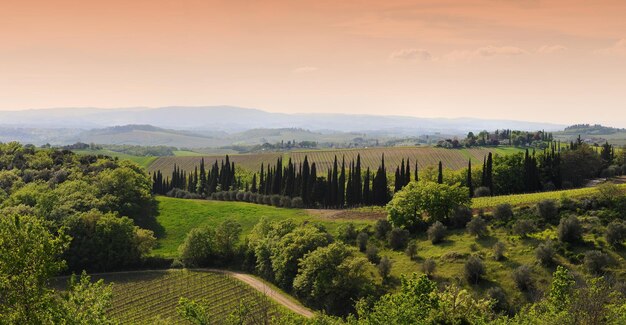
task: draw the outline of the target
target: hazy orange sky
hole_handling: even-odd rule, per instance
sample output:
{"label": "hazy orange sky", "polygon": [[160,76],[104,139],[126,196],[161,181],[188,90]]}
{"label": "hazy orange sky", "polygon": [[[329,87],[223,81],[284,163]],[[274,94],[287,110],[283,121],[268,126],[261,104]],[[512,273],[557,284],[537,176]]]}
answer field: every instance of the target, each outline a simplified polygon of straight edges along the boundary
{"label": "hazy orange sky", "polygon": [[594,122],[626,127],[626,0],[563,0],[553,1],[531,0],[318,1],[236,0],[222,1],[100,0],[0,0],[0,110],[58,107],[115,107],[183,105],[235,105],[277,112],[334,112],[407,115],[425,117],[464,117],[501,118],[565,123]]}

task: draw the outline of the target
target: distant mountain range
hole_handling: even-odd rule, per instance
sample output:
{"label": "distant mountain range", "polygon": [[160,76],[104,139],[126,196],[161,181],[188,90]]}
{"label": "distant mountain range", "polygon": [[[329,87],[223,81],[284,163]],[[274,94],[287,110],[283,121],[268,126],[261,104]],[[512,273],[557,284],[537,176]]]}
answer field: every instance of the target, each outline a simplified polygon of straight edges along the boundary
{"label": "distant mountain range", "polygon": [[451,133],[473,131],[485,129],[492,130],[505,128],[531,130],[562,130],[566,125],[506,120],[493,120],[470,118],[456,118],[452,119],[436,118],[422,118],[403,116],[389,116],[342,114],[295,114],[273,113],[255,109],[226,106],[208,106],[204,107],[121,108],[117,109],[79,108],[61,108],[15,111],[0,111],[0,125],[46,128],[74,128],[89,129],[132,124],[152,125],[157,127],[184,130],[206,130],[236,132],[260,128],[300,128],[316,131],[330,130],[345,132],[362,132],[371,131],[404,132],[413,135],[417,132],[423,133],[442,132]]}
{"label": "distant mountain range", "polygon": [[565,125],[507,120],[494,120],[470,118],[419,118],[415,117],[342,114],[295,114],[273,113],[255,109],[225,106],[199,107],[124,108],[116,109],[84,108],[60,108],[14,111],[0,111],[0,141],[4,142],[14,140],[37,144],[66,144],[78,141],[89,143],[118,144],[161,145],[196,147],[214,147],[242,143],[253,144],[265,141],[295,140],[300,141],[348,141],[352,138],[362,137],[377,138],[402,137],[434,134],[463,135],[470,131],[503,129],[556,131],[564,129]]}

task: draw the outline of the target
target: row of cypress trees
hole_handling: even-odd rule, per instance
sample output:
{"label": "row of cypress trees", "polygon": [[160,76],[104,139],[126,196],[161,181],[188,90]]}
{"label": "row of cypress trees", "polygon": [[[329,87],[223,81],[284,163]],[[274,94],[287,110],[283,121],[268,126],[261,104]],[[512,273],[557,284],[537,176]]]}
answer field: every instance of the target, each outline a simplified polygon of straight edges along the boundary
{"label": "row of cypress trees", "polygon": [[204,158],[202,158],[199,167],[197,165],[193,172],[188,173],[175,164],[172,172],[171,177],[165,177],[160,170],[152,174],[153,184],[152,193],[164,195],[174,188],[180,189],[203,196],[208,196],[215,192],[239,189],[242,187],[241,180],[235,176],[235,163],[231,161],[227,154],[224,160],[219,165],[217,160],[211,165],[209,169],[206,168]]}

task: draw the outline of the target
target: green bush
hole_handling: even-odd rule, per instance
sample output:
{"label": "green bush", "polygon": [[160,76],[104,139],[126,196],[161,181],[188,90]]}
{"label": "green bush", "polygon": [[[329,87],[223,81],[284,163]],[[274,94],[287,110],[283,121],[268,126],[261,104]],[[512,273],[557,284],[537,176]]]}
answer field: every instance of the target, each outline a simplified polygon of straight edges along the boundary
{"label": "green bush", "polygon": [[417,246],[417,241],[415,240],[411,240],[407,245],[407,246],[405,250],[405,254],[412,260],[416,258],[417,254],[418,247]]}
{"label": "green bush", "polygon": [[561,242],[574,243],[582,241],[582,236],[583,230],[577,217],[575,216],[571,216],[566,218],[561,219],[559,224],[557,230],[558,237]]}
{"label": "green bush", "polygon": [[513,226],[513,233],[523,238],[527,238],[528,234],[532,233],[536,230],[535,229],[533,221],[526,219],[520,219],[515,222]]}
{"label": "green bush", "polygon": [[356,240],[359,251],[364,252],[366,251],[368,243],[369,238],[368,234],[364,232],[360,232],[357,236]]}
{"label": "green bush", "polygon": [[498,242],[495,243],[493,248],[494,254],[494,259],[498,261],[502,260],[504,258],[504,254],[506,250],[506,249],[505,245],[503,243],[498,241]]}
{"label": "green bush", "polygon": [[512,276],[514,282],[517,288],[522,291],[528,291],[533,288],[532,269],[527,265],[523,265],[518,267],[513,271]]}
{"label": "green bush", "polygon": [[388,220],[384,219],[378,219],[375,225],[375,236],[380,240],[386,239],[387,237],[388,232],[391,231],[392,227],[390,222]]}
{"label": "green bush", "polygon": [[429,240],[430,240],[432,244],[436,244],[442,242],[445,238],[447,230],[446,228],[441,222],[437,221],[429,227],[427,232]]}
{"label": "green bush", "polygon": [[394,250],[399,250],[405,248],[406,245],[409,237],[409,232],[406,230],[401,228],[395,227],[389,232],[388,239],[388,243],[390,247]]}
{"label": "green bush", "polygon": [[369,244],[367,247],[366,252],[366,256],[369,261],[374,264],[378,264],[380,260],[378,247],[372,244]]}
{"label": "green bush", "polygon": [[479,216],[475,218],[474,218],[469,222],[468,222],[466,226],[467,230],[470,235],[478,237],[482,237],[486,235],[488,233],[487,228],[487,224],[484,219],[483,219]]}
{"label": "green bush", "polygon": [[482,278],[486,273],[485,267],[483,261],[479,257],[475,256],[471,256],[466,262],[464,266],[464,276],[467,281],[472,284],[476,284],[480,282]]}
{"label": "green bush", "polygon": [[557,203],[555,200],[541,200],[537,205],[537,212],[539,216],[546,222],[551,223],[557,223],[559,213]]}
{"label": "green bush", "polygon": [[496,220],[504,222],[507,222],[513,218],[513,212],[512,207],[510,204],[506,203],[505,204],[501,204],[497,205],[493,212],[493,215]]}
{"label": "green bush", "polygon": [[538,246],[535,251],[535,255],[539,263],[545,266],[550,266],[554,264],[554,260],[555,252],[554,245],[550,241],[543,243]]}
{"label": "green bush", "polygon": [[434,274],[436,268],[436,264],[435,260],[429,258],[425,260],[424,261],[422,265],[422,270],[428,277],[432,277]]}
{"label": "green bush", "polygon": [[600,251],[596,250],[586,251],[584,258],[584,266],[588,272],[594,275],[599,275],[603,273],[605,268],[609,263],[609,259],[608,255]]}
{"label": "green bush", "polygon": [[621,245],[624,240],[626,240],[626,222],[615,220],[608,224],[605,233],[605,238],[608,244],[615,247]]}

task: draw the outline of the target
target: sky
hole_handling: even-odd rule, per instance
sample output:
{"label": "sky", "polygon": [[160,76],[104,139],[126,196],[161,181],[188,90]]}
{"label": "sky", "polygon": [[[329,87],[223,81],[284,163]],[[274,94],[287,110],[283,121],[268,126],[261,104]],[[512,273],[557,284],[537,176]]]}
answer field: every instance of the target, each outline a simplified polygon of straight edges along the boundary
{"label": "sky", "polygon": [[342,113],[403,115],[423,117],[473,117],[563,123],[599,123],[626,128],[626,1],[620,0],[388,0],[384,1],[226,0],[0,0],[0,111],[60,107],[133,107],[233,105],[287,113]]}

